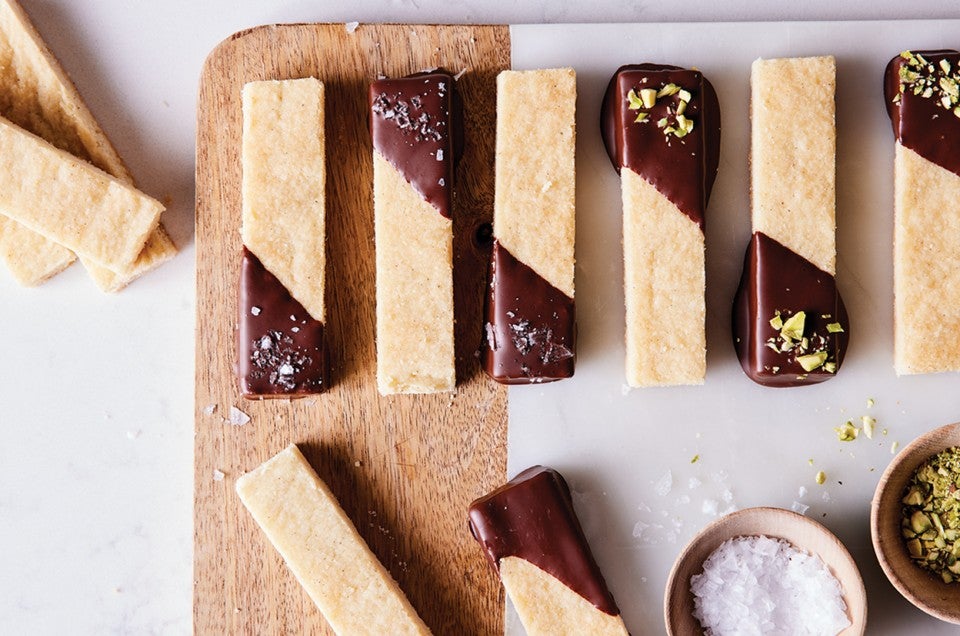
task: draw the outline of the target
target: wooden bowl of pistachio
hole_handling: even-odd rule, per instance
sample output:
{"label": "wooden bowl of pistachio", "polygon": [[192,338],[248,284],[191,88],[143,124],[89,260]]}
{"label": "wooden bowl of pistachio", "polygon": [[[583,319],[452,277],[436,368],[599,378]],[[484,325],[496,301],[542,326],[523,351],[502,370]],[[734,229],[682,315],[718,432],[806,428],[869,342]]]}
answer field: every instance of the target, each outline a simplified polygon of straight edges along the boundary
{"label": "wooden bowl of pistachio", "polygon": [[887,577],[900,593],[915,606],[932,616],[951,623],[960,624],[960,422],[932,430],[918,438],[902,450],[887,468],[880,480],[871,506],[871,531],[873,545],[879,561]]}

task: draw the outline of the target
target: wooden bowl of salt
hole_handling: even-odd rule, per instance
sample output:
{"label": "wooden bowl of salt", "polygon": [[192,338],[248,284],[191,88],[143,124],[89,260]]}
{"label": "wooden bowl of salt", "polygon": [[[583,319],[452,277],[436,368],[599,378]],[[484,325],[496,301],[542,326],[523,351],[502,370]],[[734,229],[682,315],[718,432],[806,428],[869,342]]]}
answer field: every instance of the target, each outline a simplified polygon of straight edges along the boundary
{"label": "wooden bowl of salt", "polygon": [[[849,625],[837,633],[841,636],[862,636],[865,631],[867,615],[866,593],[860,572],[846,548],[832,533],[819,523],[799,514],[779,508],[758,507],[741,510],[720,518],[704,528],[682,551],[672,568],[665,590],[664,613],[667,630],[671,636],[686,636],[705,633],[701,624],[694,614],[695,600],[691,587],[691,578],[703,573],[705,561],[726,541],[740,537],[765,537],[784,540],[797,550],[819,558],[839,584]],[[818,610],[811,606],[810,611]]]}
{"label": "wooden bowl of salt", "polygon": [[897,590],[915,606],[930,615],[947,622],[960,624],[960,581],[945,583],[934,575],[913,563],[901,534],[902,498],[916,470],[929,459],[948,448],[960,446],[960,423],[954,423],[931,431],[919,437],[900,451],[885,471],[878,484],[871,507],[871,531],[873,546],[884,573]]}

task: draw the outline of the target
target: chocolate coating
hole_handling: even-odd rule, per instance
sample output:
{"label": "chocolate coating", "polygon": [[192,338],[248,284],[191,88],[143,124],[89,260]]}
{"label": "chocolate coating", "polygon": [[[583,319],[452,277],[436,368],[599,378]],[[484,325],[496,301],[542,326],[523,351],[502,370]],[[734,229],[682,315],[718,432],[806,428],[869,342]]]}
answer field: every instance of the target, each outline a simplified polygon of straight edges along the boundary
{"label": "chocolate coating", "polygon": [[239,319],[238,340],[239,378],[241,391],[246,398],[302,396],[322,392],[326,385],[326,364],[323,323],[313,319],[298,301],[294,299],[280,281],[266,269],[255,255],[244,246],[242,258],[239,291]]}
{"label": "chocolate coating", "polygon": [[481,545],[491,565],[498,571],[500,560],[506,557],[519,557],[547,572],[605,613],[616,617],[620,612],[593,557],[573,507],[569,489],[563,477],[555,470],[541,466],[534,466],[522,472],[506,484],[472,503],[469,509],[469,521],[472,534]]}
{"label": "chocolate coating", "polygon": [[481,354],[484,370],[496,381],[506,384],[523,384],[549,382],[573,376],[575,363],[575,316],[574,301],[516,258],[495,239],[492,250],[490,284],[486,307],[485,338]]}
{"label": "chocolate coating", "polygon": [[455,115],[458,111],[454,102],[455,81],[450,74],[442,72],[420,73],[397,79],[384,79],[373,82],[368,90],[371,113],[371,130],[374,150],[395,167],[423,198],[447,218],[451,217],[454,168],[458,147],[456,130],[459,129]]}
{"label": "chocolate coating", "polygon": [[[960,117],[940,105],[936,96],[928,97],[913,94],[912,90],[905,90],[897,104],[894,100],[900,90],[899,71],[906,61],[899,55],[888,63],[884,76],[884,94],[887,111],[892,123],[894,134],[903,146],[912,150],[926,159],[960,176],[960,155],[955,148],[960,139]],[[947,60],[953,69],[960,67],[960,52],[954,50],[914,51],[923,56],[939,73],[939,60]]]}
{"label": "chocolate coating", "polygon": [[[601,110],[601,131],[608,154],[618,174],[625,165],[652,184],[702,229],[704,225],[704,212],[718,171],[720,143],[720,110],[718,98],[712,84],[699,72],[674,66],[645,63],[620,67],[609,82]],[[677,107],[678,96],[666,96],[658,99],[653,108],[648,110],[648,121],[635,123],[637,112],[628,109],[627,94],[632,89],[638,91],[643,88],[660,88],[670,82],[692,93],[684,115],[695,122],[693,130],[682,139],[664,133],[656,122]]]}
{"label": "chocolate coating", "polygon": [[[784,321],[799,311],[805,311],[806,319],[803,335],[810,340],[810,349],[824,349],[828,355],[827,360],[835,363],[838,372],[846,352],[850,327],[847,313],[833,277],[773,239],[760,232],[755,232],[747,249],[743,272],[733,305],[733,332],[735,348],[742,367],[747,376],[761,385],[773,387],[803,386],[828,380],[835,375],[822,367],[808,372],[796,360],[796,353],[775,351],[767,345],[771,338],[776,342],[780,332],[769,323],[779,310]],[[839,323],[845,331],[838,333],[829,333],[826,326],[831,323]]]}

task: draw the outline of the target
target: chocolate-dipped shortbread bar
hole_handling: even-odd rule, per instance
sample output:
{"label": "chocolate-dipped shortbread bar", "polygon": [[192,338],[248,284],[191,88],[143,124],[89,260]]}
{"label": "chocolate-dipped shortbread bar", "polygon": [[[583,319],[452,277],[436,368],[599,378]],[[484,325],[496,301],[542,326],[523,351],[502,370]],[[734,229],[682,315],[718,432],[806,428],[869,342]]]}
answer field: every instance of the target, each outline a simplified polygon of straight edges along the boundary
{"label": "chocolate-dipped shortbread bar", "polygon": [[486,308],[485,337],[481,352],[484,369],[495,381],[508,384],[523,384],[554,381],[574,375],[575,338],[574,299],[575,183],[575,122],[576,78],[572,68],[526,71],[504,71],[498,75],[495,198],[491,276]]}
{"label": "chocolate-dipped shortbread bar", "polygon": [[457,127],[453,77],[446,73],[435,72],[394,79],[382,79],[371,84],[369,91],[373,145],[376,254],[377,380],[380,394],[443,392],[455,389],[455,370],[452,253],[452,200]]}
{"label": "chocolate-dipped shortbread bar", "polygon": [[885,100],[895,136],[894,331],[895,368],[898,375],[960,370],[960,340],[956,337],[960,324],[960,251],[960,154],[957,149],[960,138],[960,53],[954,50],[905,52],[891,60],[886,69],[884,83]]}
{"label": "chocolate-dipped shortbread bar", "polygon": [[236,490],[243,503],[337,634],[357,634],[426,635],[430,632],[390,574],[371,551],[324,482],[318,477],[296,445],[291,445],[260,466],[236,480]]}
{"label": "chocolate-dipped shortbread bar", "polygon": [[751,179],[753,235],[747,250],[742,277],[733,306],[733,334],[736,351],[744,372],[758,384],[776,387],[799,386],[831,379],[838,370],[846,352],[849,329],[847,314],[835,282],[835,150],[836,146],[835,109],[836,66],[833,56],[758,60],[752,65],[752,114]]}
{"label": "chocolate-dipped shortbread bar", "polygon": [[626,635],[627,631],[616,603],[591,552],[575,512],[568,486],[561,475],[550,468],[535,466],[522,472],[506,484],[472,503],[469,509],[470,528],[490,563],[497,572],[528,634],[533,635],[577,634]]}
{"label": "chocolate-dipped shortbread bar", "polygon": [[710,82],[698,71],[657,64],[623,65],[611,79],[603,102],[601,128],[607,151],[622,180],[624,277],[626,316],[626,378],[632,387],[702,384],[706,372],[704,214],[718,168],[720,140],[720,112],[717,96]]}
{"label": "chocolate-dipped shortbread bar", "polygon": [[242,193],[242,236],[244,245],[240,276],[238,348],[240,387],[246,398],[290,397],[318,393],[326,388],[326,353],[324,341],[325,300],[325,169],[324,86],[317,79],[250,82],[243,88]]}

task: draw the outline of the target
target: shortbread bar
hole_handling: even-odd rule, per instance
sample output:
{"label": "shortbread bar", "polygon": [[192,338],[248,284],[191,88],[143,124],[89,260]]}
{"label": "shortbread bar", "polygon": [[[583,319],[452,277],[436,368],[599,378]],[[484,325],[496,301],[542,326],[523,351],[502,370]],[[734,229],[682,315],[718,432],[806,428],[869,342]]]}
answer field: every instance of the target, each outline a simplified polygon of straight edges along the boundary
{"label": "shortbread bar", "polygon": [[960,53],[952,50],[906,52],[890,61],[885,74],[885,96],[895,135],[894,328],[895,371],[899,375],[960,370],[960,340],[955,336],[960,326],[960,253],[957,248],[960,243],[960,154],[956,151],[960,138]]}
{"label": "shortbread bar", "polygon": [[[0,66],[0,115],[61,149],[89,162],[128,184],[133,184],[133,180],[117,153],[85,105],[75,87],[40,37],[22,8],[13,0],[3,0],[0,4],[0,58],[6,62]],[[26,286],[38,285],[74,262],[75,256],[71,251],[3,215],[0,210],[0,255],[17,281]],[[117,291],[136,278],[173,257],[177,249],[159,224],[135,262],[115,273],[87,259],[82,260],[95,282],[103,291]]]}
{"label": "shortbread bar", "polygon": [[326,353],[324,343],[325,295],[325,166],[324,85],[314,78],[278,81],[259,81],[246,84],[243,90],[242,189],[242,237],[244,244],[240,276],[238,354],[241,391],[248,398],[287,397],[317,393],[326,388]]}
{"label": "shortbread bar", "polygon": [[0,117],[0,211],[12,219],[107,268],[123,269],[134,262],[142,250],[148,237],[156,229],[163,207],[160,203],[121,181],[5,120]]}
{"label": "shortbread bar", "polygon": [[593,557],[575,512],[568,486],[559,472],[540,466],[535,466],[522,472],[505,485],[472,503],[469,510],[470,528],[492,566],[497,572],[528,634],[532,636],[566,634],[625,635],[627,631],[617,606]]}
{"label": "shortbread bar", "polygon": [[372,83],[369,90],[373,144],[375,238],[376,248],[377,381],[380,394],[443,392],[455,389],[454,315],[453,310],[452,198],[455,154],[456,121],[453,100],[454,80],[448,73],[434,72],[397,79],[383,79]]}
{"label": "shortbread bar", "polygon": [[629,387],[703,384],[706,370],[704,214],[718,167],[720,139],[720,112],[715,90],[699,71],[650,63],[620,67],[609,83],[602,110],[602,129],[609,156],[621,176],[623,215],[624,277],[626,315],[626,376]]}
{"label": "shortbread bar", "polygon": [[290,445],[265,463],[237,480],[236,489],[242,501],[337,634],[369,634],[424,635],[430,632],[389,573],[369,549],[324,482],[320,480],[297,447]]}
{"label": "shortbread bar", "polygon": [[834,57],[823,57],[756,60],[752,68],[752,124],[751,165],[753,237],[747,250],[742,278],[734,303],[734,342],[741,365],[747,376],[761,385],[778,387],[801,386],[831,379],[838,370],[845,356],[849,333],[848,317],[835,283],[835,99],[836,71]]}
{"label": "shortbread bar", "polygon": [[482,352],[483,367],[494,380],[511,385],[552,381],[573,376],[575,357],[574,262],[575,223],[575,128],[576,78],[572,68],[501,72],[497,81],[497,117],[495,199],[490,289],[486,307],[485,342]]}

